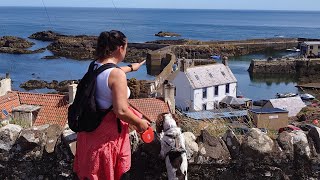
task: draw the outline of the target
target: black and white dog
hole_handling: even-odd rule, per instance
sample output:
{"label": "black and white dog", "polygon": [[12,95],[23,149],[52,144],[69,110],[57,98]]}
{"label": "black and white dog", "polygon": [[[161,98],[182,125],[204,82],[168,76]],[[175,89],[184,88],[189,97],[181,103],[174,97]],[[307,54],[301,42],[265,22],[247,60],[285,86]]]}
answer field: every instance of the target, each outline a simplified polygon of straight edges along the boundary
{"label": "black and white dog", "polygon": [[166,114],[164,115],[163,126],[163,131],[160,135],[161,147],[161,151],[160,153],[161,157],[165,159],[166,166],[168,177],[169,180],[187,180],[187,171],[188,165],[186,153],[185,140],[180,128],[177,125],[171,114]]}

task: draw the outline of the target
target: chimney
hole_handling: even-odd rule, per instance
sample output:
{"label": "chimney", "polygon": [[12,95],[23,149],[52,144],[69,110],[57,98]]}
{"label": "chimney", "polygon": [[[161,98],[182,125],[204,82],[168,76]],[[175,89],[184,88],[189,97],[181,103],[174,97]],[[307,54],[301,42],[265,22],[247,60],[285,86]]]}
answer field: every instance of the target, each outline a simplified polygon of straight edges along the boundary
{"label": "chimney", "polygon": [[167,103],[169,107],[171,114],[175,114],[175,87],[172,83],[168,83],[168,81],[165,81],[163,85],[163,95],[165,103]]}
{"label": "chimney", "polygon": [[70,84],[68,88],[69,100],[69,104],[72,104],[75,98],[76,93],[77,89],[77,84],[76,84],[72,82],[72,84]]}
{"label": "chimney", "polygon": [[222,64],[225,64],[223,65],[228,66],[228,57],[227,56],[223,56],[222,60]]}
{"label": "chimney", "polygon": [[0,77],[0,96],[2,96],[6,94],[7,94],[7,92],[12,90],[11,87],[11,81],[9,73],[6,73],[6,77],[2,79]]}
{"label": "chimney", "polygon": [[185,72],[188,67],[188,64],[186,59],[185,58],[184,56],[180,61],[180,71]]}

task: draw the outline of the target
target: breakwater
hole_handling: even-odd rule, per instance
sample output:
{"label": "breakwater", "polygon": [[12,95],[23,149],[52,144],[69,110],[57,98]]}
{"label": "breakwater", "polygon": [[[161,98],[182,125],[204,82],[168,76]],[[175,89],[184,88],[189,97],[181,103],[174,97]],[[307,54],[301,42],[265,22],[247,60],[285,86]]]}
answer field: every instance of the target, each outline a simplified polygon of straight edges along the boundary
{"label": "breakwater", "polygon": [[311,75],[320,74],[320,59],[277,59],[275,60],[252,60],[250,64],[250,66],[248,70],[250,73],[257,74],[295,74],[300,76],[305,75]]}

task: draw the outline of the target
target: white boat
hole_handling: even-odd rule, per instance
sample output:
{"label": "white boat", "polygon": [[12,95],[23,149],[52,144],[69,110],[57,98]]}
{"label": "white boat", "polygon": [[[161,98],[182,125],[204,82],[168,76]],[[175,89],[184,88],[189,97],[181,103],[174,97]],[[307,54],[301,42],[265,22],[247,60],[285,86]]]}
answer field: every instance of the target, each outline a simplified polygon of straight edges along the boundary
{"label": "white boat", "polygon": [[294,48],[286,49],[286,51],[296,52],[300,52],[300,49],[297,49],[296,47],[292,47]]}
{"label": "white boat", "polygon": [[277,98],[281,98],[294,97],[298,95],[299,94],[293,93],[277,93],[276,96]]}
{"label": "white boat", "polygon": [[312,100],[316,98],[310,94],[306,93],[305,94],[301,94],[298,96],[300,96],[302,100]]}

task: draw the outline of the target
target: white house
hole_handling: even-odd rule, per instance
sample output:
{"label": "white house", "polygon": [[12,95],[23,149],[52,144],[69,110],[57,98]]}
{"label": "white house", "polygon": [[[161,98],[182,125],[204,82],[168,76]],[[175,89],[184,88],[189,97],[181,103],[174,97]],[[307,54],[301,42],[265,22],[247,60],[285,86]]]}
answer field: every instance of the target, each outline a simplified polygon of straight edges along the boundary
{"label": "white house", "polygon": [[180,71],[176,73],[172,83],[176,86],[176,91],[175,96],[176,106],[180,108],[184,111],[193,111],[210,110],[214,109],[218,106],[220,101],[227,96],[231,96],[236,97],[237,81],[235,77],[228,66],[226,66],[223,64],[215,64],[199,66],[191,67],[186,67],[193,64],[186,60],[182,60],[180,67]]}

